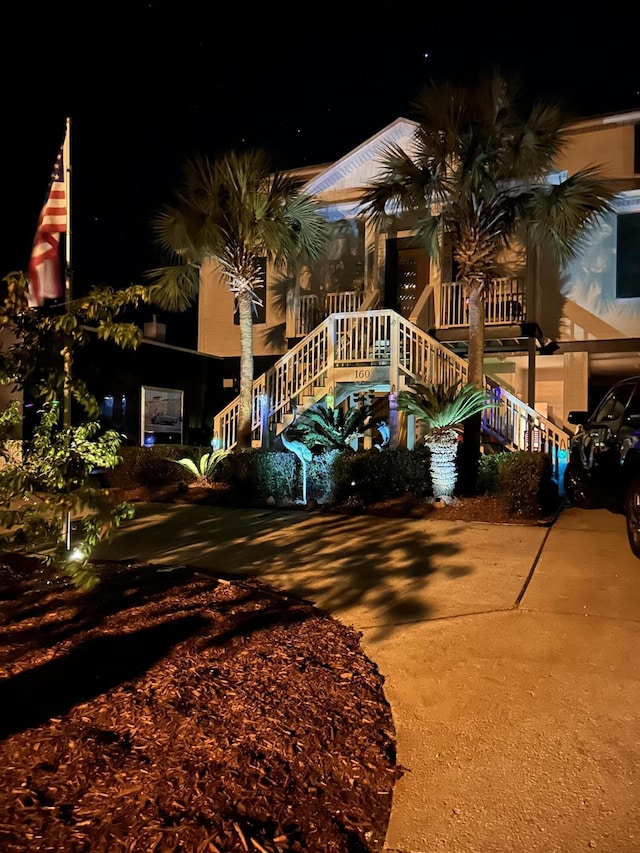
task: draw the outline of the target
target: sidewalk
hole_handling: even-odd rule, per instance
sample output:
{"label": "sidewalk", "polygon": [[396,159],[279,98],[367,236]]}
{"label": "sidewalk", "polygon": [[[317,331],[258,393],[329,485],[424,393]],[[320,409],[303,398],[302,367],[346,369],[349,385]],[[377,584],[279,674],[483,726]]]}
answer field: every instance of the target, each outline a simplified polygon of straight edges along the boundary
{"label": "sidewalk", "polygon": [[552,528],[364,517],[340,517],[301,512],[148,505],[95,555],[197,565],[228,575],[250,574],[311,600],[363,634],[363,647],[386,677],[385,689],[396,723],[399,763],[408,770],[395,788],[386,849],[400,853],[430,853],[441,850],[459,853],[565,853],[595,849],[612,853],[637,853],[640,849],[640,663],[640,565],[627,548],[623,518],[604,511],[565,510]]}

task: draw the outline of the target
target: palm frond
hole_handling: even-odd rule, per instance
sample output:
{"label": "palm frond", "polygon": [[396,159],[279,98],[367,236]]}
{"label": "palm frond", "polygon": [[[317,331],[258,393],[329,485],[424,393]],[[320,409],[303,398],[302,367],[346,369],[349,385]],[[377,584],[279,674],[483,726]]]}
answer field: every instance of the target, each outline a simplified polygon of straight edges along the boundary
{"label": "palm frond", "polygon": [[226,449],[220,449],[212,452],[202,454],[199,460],[194,460],[188,457],[186,457],[176,460],[172,460],[200,480],[210,479],[213,474],[224,458],[229,455],[230,451]]}
{"label": "palm frond", "polygon": [[159,268],[149,271],[145,276],[153,282],[149,288],[149,300],[160,308],[167,311],[180,312],[187,310],[192,304],[198,292],[199,286],[199,267],[192,265],[180,265]]}
{"label": "palm frond", "polygon": [[489,401],[485,391],[472,384],[460,387],[461,383],[447,385],[442,383],[426,385],[418,383],[410,390],[401,391],[398,395],[398,408],[425,422],[429,430],[434,431],[448,430],[463,423],[469,418],[497,405]]}
{"label": "palm frond", "polygon": [[527,235],[532,245],[549,249],[559,263],[566,263],[581,253],[585,241],[588,237],[589,228],[605,215],[613,210],[612,203],[616,193],[601,179],[598,167],[586,167],[555,185],[545,185],[534,188],[531,203],[532,214],[528,222]]}
{"label": "palm frond", "polygon": [[321,403],[313,406],[303,412],[289,429],[288,434],[296,437],[311,448],[318,447],[326,449],[345,449],[355,437],[360,437],[369,425],[371,418],[371,408],[367,406],[353,406],[346,410],[341,408],[334,409]]}

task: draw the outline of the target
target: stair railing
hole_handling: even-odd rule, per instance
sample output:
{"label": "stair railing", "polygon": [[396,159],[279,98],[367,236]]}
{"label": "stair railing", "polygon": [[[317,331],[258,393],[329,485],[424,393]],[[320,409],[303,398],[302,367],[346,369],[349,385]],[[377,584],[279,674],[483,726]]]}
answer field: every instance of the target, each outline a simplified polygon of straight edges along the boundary
{"label": "stair railing", "polygon": [[[290,409],[291,401],[295,401],[309,389],[322,383],[329,361],[329,353],[332,348],[331,332],[332,328],[331,318],[327,318],[306,337],[280,358],[278,362],[263,374],[254,380],[252,391],[252,421],[251,430],[252,442],[261,443],[264,433],[280,415]],[[237,397],[214,417],[213,444],[214,448],[231,449],[237,442],[237,427],[239,415],[239,397]]]}
{"label": "stair railing", "polygon": [[[327,318],[309,335],[289,351],[271,368],[255,380],[253,390],[252,440],[261,444],[264,435],[305,396],[324,385],[334,368],[362,365],[389,368],[390,387],[405,385],[415,382],[451,385],[468,383],[468,363],[396,312],[387,309],[353,313],[336,313]],[[485,375],[484,384],[489,401],[497,406],[484,412],[483,423],[485,432],[511,449],[549,452],[556,475],[568,446],[569,434]],[[214,419],[214,446],[229,449],[236,444],[239,399],[235,399]]]}

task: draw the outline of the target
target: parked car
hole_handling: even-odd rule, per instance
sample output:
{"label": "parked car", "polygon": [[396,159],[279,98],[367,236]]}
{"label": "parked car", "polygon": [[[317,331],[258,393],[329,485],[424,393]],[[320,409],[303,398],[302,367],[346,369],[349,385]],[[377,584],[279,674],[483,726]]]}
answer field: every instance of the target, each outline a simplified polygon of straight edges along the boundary
{"label": "parked car", "polygon": [[565,496],[573,505],[586,507],[607,506],[624,512],[630,549],[640,559],[640,375],[622,380],[610,389],[592,414],[581,411],[571,411],[567,419],[578,428],[570,444],[569,460],[564,475]]}

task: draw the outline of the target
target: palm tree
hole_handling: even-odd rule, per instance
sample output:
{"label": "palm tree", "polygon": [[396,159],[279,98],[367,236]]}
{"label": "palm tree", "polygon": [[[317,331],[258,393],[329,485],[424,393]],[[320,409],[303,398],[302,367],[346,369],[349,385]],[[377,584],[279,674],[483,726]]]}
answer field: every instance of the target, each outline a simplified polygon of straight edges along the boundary
{"label": "palm tree", "polygon": [[425,443],[430,452],[430,471],[434,497],[446,501],[452,499],[457,481],[456,462],[459,432],[457,428],[468,419],[495,405],[488,402],[484,390],[471,384],[460,387],[461,383],[457,383],[451,386],[440,384],[425,385],[418,383],[409,390],[403,390],[398,395],[397,404],[399,409],[413,415],[426,424],[427,432]]}
{"label": "palm tree", "polygon": [[253,311],[260,301],[255,288],[263,283],[262,263],[266,259],[284,270],[321,258],[326,242],[327,225],[311,197],[299,192],[291,179],[279,173],[271,173],[266,155],[262,150],[241,153],[231,152],[212,162],[205,157],[199,157],[187,162],[184,168],[184,182],[179,192],[176,207],[166,207],[154,222],[158,244],[171,255],[173,265],[150,271],[148,275],[154,282],[151,291],[152,300],[162,308],[172,311],[186,310],[198,292],[200,268],[205,260],[214,259],[218,264],[229,288],[236,298],[240,331],[240,402],[237,435],[237,447],[250,446],[254,368],[253,351]]}
{"label": "palm tree", "polygon": [[[377,227],[383,227],[392,216],[409,211],[416,216],[416,239],[433,259],[439,263],[445,235],[451,239],[454,257],[469,300],[469,382],[481,388],[483,384],[485,297],[493,279],[508,272],[503,260],[508,251],[525,246],[530,252],[545,251],[560,265],[579,255],[589,227],[610,208],[614,194],[602,181],[596,167],[587,167],[554,184],[546,180],[566,142],[567,118],[556,104],[535,104],[530,110],[521,110],[516,85],[494,72],[472,87],[430,84],[415,105],[417,124],[410,152],[395,144],[385,149],[381,176],[367,187],[361,201],[362,212]],[[472,453],[477,460],[480,444],[480,417],[476,417]]]}
{"label": "palm tree", "polygon": [[302,413],[295,421],[288,430],[289,436],[296,438],[312,450],[316,452],[325,452],[333,450],[346,450],[350,445],[351,441],[362,436],[371,425],[372,415],[372,409],[369,405],[335,409],[318,402]]}

